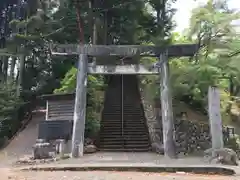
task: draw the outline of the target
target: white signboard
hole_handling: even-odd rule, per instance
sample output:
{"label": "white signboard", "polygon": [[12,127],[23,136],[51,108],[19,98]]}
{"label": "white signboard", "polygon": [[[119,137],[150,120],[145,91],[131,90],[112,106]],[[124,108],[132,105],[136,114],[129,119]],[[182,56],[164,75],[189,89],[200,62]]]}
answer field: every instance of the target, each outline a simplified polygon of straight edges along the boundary
{"label": "white signboard", "polygon": [[159,72],[159,70],[157,68],[153,69],[148,69],[142,65],[99,65],[91,66],[91,64],[89,64],[88,69],[88,73],[91,74],[158,74]]}

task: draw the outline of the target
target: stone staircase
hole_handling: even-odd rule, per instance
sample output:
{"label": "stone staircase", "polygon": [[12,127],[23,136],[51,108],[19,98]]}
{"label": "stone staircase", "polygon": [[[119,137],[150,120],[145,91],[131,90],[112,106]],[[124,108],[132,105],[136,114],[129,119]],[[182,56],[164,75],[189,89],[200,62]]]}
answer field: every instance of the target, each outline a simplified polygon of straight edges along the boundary
{"label": "stone staircase", "polygon": [[110,79],[108,88],[105,95],[105,102],[103,111],[102,116],[100,133],[99,142],[99,149],[107,151],[123,151],[142,152],[150,150],[150,146],[148,130],[145,119],[144,112],[141,102],[137,79],[135,75],[123,75],[123,79],[121,75],[113,75]]}

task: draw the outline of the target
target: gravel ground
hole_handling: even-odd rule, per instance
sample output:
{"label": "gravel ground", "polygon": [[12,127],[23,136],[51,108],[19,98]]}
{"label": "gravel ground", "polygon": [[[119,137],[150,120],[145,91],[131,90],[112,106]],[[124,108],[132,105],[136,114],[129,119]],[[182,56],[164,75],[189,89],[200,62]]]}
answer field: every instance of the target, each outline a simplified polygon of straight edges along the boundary
{"label": "gravel ground", "polygon": [[204,175],[182,174],[152,173],[130,172],[102,172],[97,171],[91,172],[57,172],[12,172],[8,170],[0,170],[0,173],[4,175],[1,178],[1,180],[10,180],[8,179],[15,180],[145,180],[146,178],[150,180],[154,180],[158,179],[163,180],[209,180],[211,177],[211,180],[239,180],[240,178],[240,177],[222,176],[213,176],[215,175],[210,176]]}

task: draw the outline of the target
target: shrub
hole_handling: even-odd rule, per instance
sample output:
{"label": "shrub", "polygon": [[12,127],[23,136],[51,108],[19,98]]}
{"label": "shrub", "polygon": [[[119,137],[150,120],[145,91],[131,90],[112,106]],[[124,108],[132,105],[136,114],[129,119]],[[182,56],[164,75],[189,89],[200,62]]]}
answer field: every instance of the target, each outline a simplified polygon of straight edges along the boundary
{"label": "shrub", "polygon": [[[101,106],[103,102],[103,98],[101,98],[102,94],[98,92],[103,91],[103,90],[105,86],[104,84],[104,80],[103,76],[98,76],[88,75],[88,80],[87,101],[87,112],[85,126],[85,137],[96,137],[96,136],[99,131],[100,125],[100,121],[99,106]],[[66,74],[64,78],[61,82],[61,86],[60,88],[55,90],[54,93],[71,93],[75,92],[76,85],[76,81],[77,69],[73,66]]]}
{"label": "shrub", "polygon": [[15,133],[18,129],[21,123],[22,122],[18,119],[19,109],[22,104],[22,101],[17,97],[16,92],[16,87],[14,84],[10,84],[2,83],[0,85],[0,138],[4,138],[6,136],[9,138],[11,138]]}

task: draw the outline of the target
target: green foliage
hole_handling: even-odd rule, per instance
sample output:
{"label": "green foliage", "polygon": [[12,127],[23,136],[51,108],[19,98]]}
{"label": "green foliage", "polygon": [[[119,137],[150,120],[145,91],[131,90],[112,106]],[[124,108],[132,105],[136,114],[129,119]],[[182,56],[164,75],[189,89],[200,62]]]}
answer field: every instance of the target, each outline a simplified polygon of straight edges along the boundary
{"label": "green foliage", "polygon": [[[237,52],[234,56],[229,56],[240,50],[240,36],[235,31],[232,21],[239,18],[239,13],[229,10],[225,4],[214,4],[213,1],[209,0],[206,5],[198,7],[193,10],[189,28],[188,29],[185,34],[172,33],[171,42],[175,44],[192,43],[198,43],[202,46],[200,50],[193,58],[176,58],[170,59],[170,65],[172,92],[174,99],[184,101],[192,107],[200,110],[203,112],[207,112],[207,94],[209,86],[216,86],[220,89],[221,103],[221,110],[224,123],[229,123],[229,110],[233,104],[233,98],[239,95],[240,85],[239,80],[240,74],[239,67],[239,56]],[[142,83],[147,89],[145,91],[150,92],[154,96],[159,96],[159,80],[158,76],[143,76]],[[156,59],[152,58],[143,58],[141,61],[147,63],[145,64],[156,62]]]}
{"label": "green foliage", "polygon": [[21,122],[20,121],[18,115],[19,112],[18,111],[22,104],[22,101],[17,97],[16,92],[16,86],[13,84],[12,83],[6,84],[1,83],[0,86],[0,127],[1,125],[0,132],[0,139],[4,139],[5,136],[9,138],[16,132],[19,127]]}
{"label": "green foliage", "polygon": [[[195,57],[190,58],[174,58],[170,60],[171,82],[173,95],[176,99],[185,101],[187,104],[205,111],[207,106],[207,91],[209,86],[215,85],[219,87],[221,91],[221,97],[222,113],[223,117],[227,119],[228,113],[226,113],[232,106],[235,97],[239,96],[240,90],[240,66],[239,62],[240,38],[236,32],[232,24],[232,20],[239,19],[239,13],[229,10],[226,4],[218,0],[216,4],[211,0],[205,5],[194,9],[190,21],[190,26],[185,34],[174,33],[170,32],[174,24],[172,17],[174,10],[171,5],[176,0],[166,0],[162,1],[156,0],[144,1],[134,0],[130,1],[120,0],[105,0],[98,4],[94,9],[94,15],[96,19],[97,35],[99,44],[103,44],[104,40],[104,18],[107,14],[108,28],[108,44],[155,44],[160,45],[164,44],[197,43],[202,47]],[[76,13],[76,9],[71,0],[50,1],[46,0],[34,0],[28,2],[25,8],[25,18],[20,20],[14,16],[9,24],[12,32],[11,36],[7,40],[6,48],[0,50],[0,55],[12,54],[15,55],[24,54],[23,66],[19,70],[18,75],[14,74],[16,68],[15,65],[20,64],[20,60],[15,58],[13,60],[1,58],[0,76],[4,78],[4,83],[9,79],[14,82],[18,82],[19,87],[27,94],[38,94],[51,93],[55,89],[54,93],[67,93],[75,91],[77,70],[73,67],[76,57],[54,57],[50,56],[48,47],[50,43],[79,43],[79,32]],[[103,101],[104,80],[103,76],[96,76],[88,75],[88,96],[87,123],[86,134],[94,134],[99,127],[100,111]],[[153,99],[160,95],[159,76],[141,76],[142,88],[145,88],[149,99]],[[88,1],[82,1],[79,9],[81,14],[84,39],[86,44],[90,43],[91,35],[89,17]],[[0,101],[0,106],[3,108],[0,116],[10,117],[15,105],[15,95],[6,95],[1,93],[6,93],[9,91],[4,84],[5,89],[0,89],[0,95],[4,97]],[[158,60],[155,58],[141,58],[140,62],[147,67]],[[8,71],[10,68],[14,77],[9,77]]]}
{"label": "green foliage", "polygon": [[68,93],[72,92],[71,93],[75,92],[76,84],[76,79],[77,69],[74,67],[72,67],[66,74],[62,81],[61,82],[61,87],[58,89],[54,90],[54,93]]}
{"label": "green foliage", "polygon": [[179,99],[187,100],[188,103],[200,108],[204,111],[207,107],[207,92],[209,86],[217,86],[221,92],[221,109],[224,122],[228,122],[228,110],[231,103],[231,99],[239,94],[239,85],[238,81],[240,73],[238,63],[238,56],[228,56],[233,52],[238,50],[240,46],[239,41],[240,37],[235,31],[232,21],[239,18],[239,13],[229,10],[225,3],[219,2],[217,4],[210,0],[209,0],[207,4],[193,10],[189,28],[185,36],[177,34],[173,34],[173,41],[188,42],[198,42],[202,47],[196,56],[190,59],[184,58],[171,60],[171,80],[172,82],[174,95]]}
{"label": "green foliage", "polygon": [[[76,69],[72,68],[76,59],[75,57],[51,57],[49,51],[49,43],[79,43],[79,30],[76,13],[76,9],[71,0],[50,1],[46,0],[33,0],[31,1],[25,1],[26,5],[20,11],[24,14],[23,19],[16,16],[17,12],[13,15],[7,14],[6,19],[10,20],[9,26],[11,29],[11,35],[7,40],[6,47],[0,51],[0,55],[11,55],[15,58],[21,54],[21,58],[6,59],[0,62],[0,76],[4,77],[4,84],[10,79],[18,84],[17,88],[26,98],[33,94],[40,95],[46,93],[51,93],[55,89],[55,93],[64,92],[74,92],[76,84]],[[102,44],[104,41],[104,18],[107,12],[108,30],[108,44],[140,44],[144,42],[149,42],[157,37],[159,33],[159,29],[156,23],[156,18],[147,8],[147,1],[141,1],[137,0],[131,1],[108,0],[102,1],[93,9],[96,20],[98,43]],[[103,101],[103,91],[105,86],[103,76],[88,76],[88,111],[86,134],[92,132],[92,129],[97,129],[99,123],[101,109]],[[88,1],[84,1],[79,8],[81,14],[85,43],[90,43],[91,35],[89,17]],[[164,15],[164,22],[162,25],[168,27],[164,32],[168,37],[171,24],[170,6],[165,10],[169,12]],[[154,7],[153,11],[159,11],[155,5],[158,1],[151,1],[150,5]],[[160,5],[163,10],[164,6],[165,1]],[[20,64],[20,69],[15,67]],[[17,74],[14,72],[18,69]]]}
{"label": "green foliage", "polygon": [[226,144],[224,145],[228,148],[230,148],[237,152],[239,155],[240,147],[240,140],[239,135],[235,135],[234,137],[230,137]]}
{"label": "green foliage", "polygon": [[[88,75],[88,81],[87,102],[87,109],[86,126],[85,133],[86,137],[93,136],[95,136],[99,130],[100,126],[100,113],[98,109],[100,108],[103,103],[103,98],[99,98],[99,92],[103,91],[105,86],[103,76],[96,76]],[[55,90],[54,92],[57,93],[74,93],[76,88],[76,81],[77,69],[73,66],[66,74],[62,81],[61,82],[61,86],[60,88]]]}

